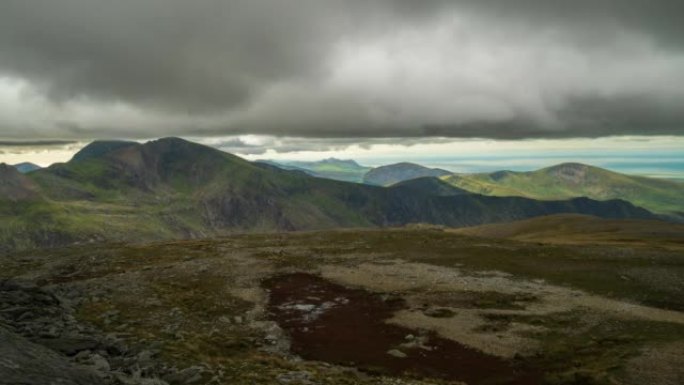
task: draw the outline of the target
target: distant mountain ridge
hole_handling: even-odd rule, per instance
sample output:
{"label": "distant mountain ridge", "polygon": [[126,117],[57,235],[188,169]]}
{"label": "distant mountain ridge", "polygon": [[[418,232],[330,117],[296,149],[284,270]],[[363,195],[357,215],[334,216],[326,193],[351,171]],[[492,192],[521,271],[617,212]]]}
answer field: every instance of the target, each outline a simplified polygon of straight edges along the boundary
{"label": "distant mountain ridge", "polygon": [[412,179],[400,182],[393,185],[390,187],[396,190],[414,194],[425,194],[437,196],[452,196],[468,194],[472,194],[471,192],[454,186],[436,177],[419,177],[421,178]]}
{"label": "distant mountain ridge", "polygon": [[18,164],[13,165],[19,172],[23,174],[43,168],[31,162],[23,162]]}
{"label": "distant mountain ridge", "polygon": [[411,223],[427,223],[450,226],[462,226],[513,220],[558,213],[579,213],[611,218],[656,218],[651,213],[620,200],[599,202],[584,198],[560,201],[543,201],[514,197],[488,197],[464,192],[439,180],[424,179],[386,188],[312,177],[299,171],[290,171],[263,164],[253,163],[219,150],[176,138],[165,138],[145,143],[128,143],[94,142],[66,163],[58,164],[23,175],[7,165],[3,170],[3,183],[8,186],[0,190],[0,249],[13,250],[41,246],[58,246],[76,242],[109,241],[136,241],[214,236],[231,232],[308,230],[347,227],[401,226]]}
{"label": "distant mountain ridge", "polygon": [[564,163],[535,171],[526,172],[501,171],[492,173],[472,174],[455,174],[443,177],[443,180],[457,187],[479,194],[495,196],[517,196],[545,200],[567,199],[582,196],[598,200],[622,199],[655,212],[677,215],[684,213],[684,184],[668,180],[627,175],[588,165],[577,163]]}
{"label": "distant mountain ridge", "polygon": [[401,182],[413,179],[425,177],[438,177],[453,174],[449,171],[438,169],[425,167],[417,164],[406,162],[399,163],[382,166],[371,169],[363,178],[364,183],[373,185],[384,186],[389,186]]}
{"label": "distant mountain ridge", "polygon": [[286,170],[298,170],[313,176],[330,179],[344,181],[359,183],[363,182],[363,176],[372,168],[359,165],[355,160],[346,160],[333,158],[329,158],[318,161],[284,161],[262,160],[256,162],[267,163]]}

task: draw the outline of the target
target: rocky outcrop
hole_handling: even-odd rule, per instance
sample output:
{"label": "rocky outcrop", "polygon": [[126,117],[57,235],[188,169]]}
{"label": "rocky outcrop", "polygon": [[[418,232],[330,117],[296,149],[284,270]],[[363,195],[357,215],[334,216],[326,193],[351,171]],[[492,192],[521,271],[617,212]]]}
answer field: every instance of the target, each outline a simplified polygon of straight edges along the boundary
{"label": "rocky outcrop", "polygon": [[74,363],[66,357],[44,346],[31,342],[27,339],[0,326],[0,384],[55,384],[72,385],[93,385],[104,384],[103,380],[95,370]]}
{"label": "rocky outcrop", "polygon": [[145,385],[192,384],[204,368],[188,368],[180,369],[169,366],[159,360],[154,350],[141,350],[129,347],[123,340],[114,335],[102,333],[93,327],[79,322],[73,315],[74,299],[78,300],[80,293],[58,287],[41,288],[28,281],[8,280],[0,282],[0,385],[37,384],[84,385]]}

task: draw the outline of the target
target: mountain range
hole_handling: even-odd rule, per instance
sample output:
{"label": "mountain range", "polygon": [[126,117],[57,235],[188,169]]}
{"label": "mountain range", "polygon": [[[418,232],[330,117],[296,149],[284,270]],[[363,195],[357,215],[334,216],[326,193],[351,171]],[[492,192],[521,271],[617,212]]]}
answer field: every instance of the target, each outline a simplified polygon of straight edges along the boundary
{"label": "mountain range", "polygon": [[98,241],[136,241],[178,238],[191,238],[249,231],[311,230],[344,227],[400,226],[412,223],[426,223],[457,227],[513,220],[560,213],[577,213],[609,218],[629,218],[652,219],[657,217],[648,211],[621,200],[597,201],[586,198],[552,201],[543,201],[520,197],[495,197],[473,194],[439,179],[422,178],[388,187],[375,186],[318,178],[299,171],[284,170],[268,164],[249,161],[215,149],[176,138],[165,138],[141,144],[133,142],[96,141],[85,147],[68,162],[24,174],[9,166],[0,167],[0,247],[7,250]]}
{"label": "mountain range", "polygon": [[318,161],[284,161],[260,160],[258,162],[269,164],[287,170],[297,170],[313,176],[330,179],[359,183],[363,182],[364,175],[371,170],[371,167],[362,166],[353,160],[346,160],[333,158],[330,158]]}
{"label": "mountain range", "polygon": [[[402,162],[369,169],[361,178],[363,183],[381,186],[390,186],[418,178],[435,177],[463,191],[484,195],[505,197],[510,196],[523,197],[540,200],[562,200],[580,197],[586,197],[596,200],[622,199],[659,214],[666,215],[678,221],[684,220],[684,185],[681,181],[629,175],[619,173],[593,166],[577,163],[565,163],[529,172],[499,171],[488,173],[456,173],[436,168],[430,168],[412,163]],[[324,175],[320,174],[316,176],[338,179],[335,175]],[[273,161],[275,166],[286,167]]]}
{"label": "mountain range", "polygon": [[668,180],[621,174],[597,167],[576,163],[566,163],[534,171],[526,172],[501,171],[492,173],[470,174],[454,174],[442,177],[445,182],[474,193],[495,196],[517,196],[543,200],[567,199],[582,196],[597,200],[622,199],[654,212],[684,218],[684,184]]}

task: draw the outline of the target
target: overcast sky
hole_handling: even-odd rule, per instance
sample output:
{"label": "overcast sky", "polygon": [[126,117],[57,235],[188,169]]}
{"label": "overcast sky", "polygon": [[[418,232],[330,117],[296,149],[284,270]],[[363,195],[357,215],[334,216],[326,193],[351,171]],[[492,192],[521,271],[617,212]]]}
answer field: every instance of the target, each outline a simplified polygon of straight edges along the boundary
{"label": "overcast sky", "polygon": [[244,140],[259,134],[284,153],[307,144],[327,148],[381,141],[386,144],[431,141],[435,138],[552,139],[621,136],[684,136],[684,0],[115,0],[4,0],[0,2],[0,141],[66,140],[80,142],[101,138],[140,139],[173,136],[235,141],[236,148],[254,148]]}

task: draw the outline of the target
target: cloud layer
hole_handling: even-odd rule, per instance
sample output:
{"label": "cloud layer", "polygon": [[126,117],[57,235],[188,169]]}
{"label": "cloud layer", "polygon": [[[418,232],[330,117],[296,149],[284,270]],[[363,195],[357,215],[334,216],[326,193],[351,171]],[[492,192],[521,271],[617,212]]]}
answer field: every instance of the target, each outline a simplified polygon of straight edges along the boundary
{"label": "cloud layer", "polygon": [[438,136],[508,138],[684,134],[684,24],[680,20],[684,7],[680,0],[580,0],[572,2],[557,0],[423,0],[301,0],[286,2],[274,0],[117,0],[5,0],[0,5],[0,139],[53,138],[75,139],[108,137],[207,136],[254,134],[325,138]]}

